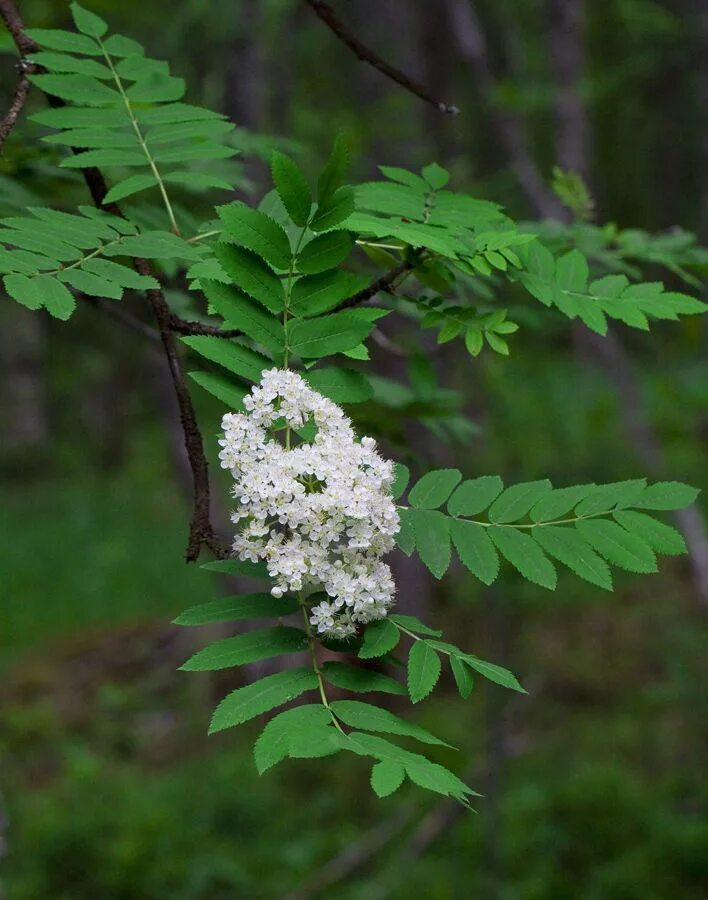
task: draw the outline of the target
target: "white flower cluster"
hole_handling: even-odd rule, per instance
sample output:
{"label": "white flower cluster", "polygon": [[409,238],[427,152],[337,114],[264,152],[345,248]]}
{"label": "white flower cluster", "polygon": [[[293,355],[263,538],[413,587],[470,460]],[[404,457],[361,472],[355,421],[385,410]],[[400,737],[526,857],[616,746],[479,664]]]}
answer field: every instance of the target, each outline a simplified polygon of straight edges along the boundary
{"label": "white flower cluster", "polygon": [[[321,587],[331,599],[312,607],[311,622],[321,634],[345,638],[359,625],[385,616],[393,601],[395,587],[389,567],[380,558],[394,547],[394,536],[399,529],[399,517],[389,491],[393,480],[393,464],[377,455],[375,441],[367,436],[358,442],[350,421],[338,406],[309,387],[301,376],[289,370],[274,369],[264,372],[261,381],[243,400],[246,413],[224,415],[221,464],[234,475],[233,497],[239,504],[231,519],[240,526],[232,547],[241,560],[265,561],[275,584],[271,592],[275,596],[313,586]],[[285,446],[272,435],[299,429],[312,420],[317,429],[314,438],[291,448],[288,438]]]}

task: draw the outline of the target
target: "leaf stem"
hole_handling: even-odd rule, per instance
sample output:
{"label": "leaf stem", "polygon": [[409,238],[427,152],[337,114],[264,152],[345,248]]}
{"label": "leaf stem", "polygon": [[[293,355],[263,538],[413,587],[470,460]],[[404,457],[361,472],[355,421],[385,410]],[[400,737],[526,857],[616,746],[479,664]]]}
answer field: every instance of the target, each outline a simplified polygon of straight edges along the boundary
{"label": "leaf stem", "polygon": [[56,275],[82,266],[85,262],[102,254],[110,247],[121,242],[122,236],[117,238],[99,246],[99,247],[87,254],[82,256],[77,260],[69,265],[63,265],[56,269],[45,272],[41,272],[37,269],[30,278],[39,274],[52,275]]}
{"label": "leaf stem", "polygon": [[122,99],[138,141],[145,155],[161,194],[170,222],[173,233],[179,236],[180,232],[170,200],[162,177],[143,136],[140,126],[134,114],[130,100],[123,86],[122,80],[114,67],[112,59],[100,38],[96,38],[104,56],[106,62],[111,71],[114,81]]}
{"label": "leaf stem", "polygon": [[[290,351],[288,329],[289,308],[295,271],[295,264],[308,224],[307,222],[300,231],[296,245],[291,257],[289,269],[287,275],[284,294],[283,325],[285,337],[285,342],[283,358],[283,367],[288,368]],[[287,446],[289,449],[289,429],[286,434]]]}
{"label": "leaf stem", "polygon": [[222,233],[222,229],[216,229],[205,232],[203,232],[186,239],[186,243],[195,243],[205,239],[219,235]]}
{"label": "leaf stem", "polygon": [[301,595],[298,593],[298,602],[301,608],[314,672],[317,678],[319,691],[323,706],[327,709],[332,719],[333,724],[342,735],[346,735],[339,721],[329,703],[327,696],[323,678],[316,651],[316,640],[312,630],[308,615],[307,608]]}
{"label": "leaf stem", "polygon": [[[471,522],[486,528],[495,527],[499,528],[530,529],[546,526],[555,526],[574,523],[603,517],[611,514],[616,510],[605,510],[585,516],[577,516],[569,518],[540,522],[524,523],[520,524],[514,523],[504,523],[486,522],[471,518],[451,515],[450,513],[442,513],[448,517],[460,521]],[[410,509],[410,507],[397,504],[396,509]]]}

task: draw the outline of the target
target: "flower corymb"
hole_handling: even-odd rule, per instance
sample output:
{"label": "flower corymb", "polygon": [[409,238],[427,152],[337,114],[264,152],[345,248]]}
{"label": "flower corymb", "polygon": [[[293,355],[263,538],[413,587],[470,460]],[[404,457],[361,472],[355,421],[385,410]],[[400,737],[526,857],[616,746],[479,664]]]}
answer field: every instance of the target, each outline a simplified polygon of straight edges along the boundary
{"label": "flower corymb", "polygon": [[[247,412],[224,415],[220,457],[222,466],[229,469],[235,478],[232,492],[236,505],[231,520],[239,526],[232,548],[241,560],[264,561],[275,584],[271,592],[278,597],[286,592],[320,588],[329,597],[311,608],[310,619],[320,633],[342,638],[354,632],[357,626],[385,616],[393,601],[395,588],[390,569],[381,558],[394,547],[394,537],[399,529],[399,517],[390,494],[394,465],[377,454],[375,441],[367,436],[358,441],[349,419],[336,404],[313,390],[299,374],[288,370],[273,369],[263,373],[261,381],[242,402]],[[317,429],[312,440],[299,440],[296,431]]]}

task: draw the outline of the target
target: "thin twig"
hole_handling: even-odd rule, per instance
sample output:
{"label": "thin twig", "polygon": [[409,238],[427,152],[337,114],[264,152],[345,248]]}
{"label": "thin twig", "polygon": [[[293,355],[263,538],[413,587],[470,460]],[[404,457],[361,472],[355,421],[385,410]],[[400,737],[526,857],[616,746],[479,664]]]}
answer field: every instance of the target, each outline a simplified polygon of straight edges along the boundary
{"label": "thin twig", "polygon": [[[190,524],[189,539],[185,556],[188,562],[195,561],[199,556],[202,544],[206,545],[216,556],[223,557],[227,555],[226,548],[216,535],[210,520],[210,491],[207,460],[204,450],[203,441],[191,397],[187,385],[175,337],[171,327],[171,311],[161,289],[148,289],[146,294],[158,325],[177,400],[184,441],[192,473],[194,486],[192,519]],[[147,276],[152,274],[151,267],[145,259],[134,259],[134,267],[138,273]]]}
{"label": "thin twig", "polygon": [[441,101],[432,95],[427,88],[384,60],[359,40],[337,17],[330,5],[322,0],[305,0],[315,13],[342,42],[362,61],[367,63],[411,93],[440,111],[447,114],[457,115],[460,111],[458,107]]}
{"label": "thin twig", "polygon": [[20,73],[18,83],[14,95],[7,113],[0,122],[0,147],[9,135],[16,123],[19,115],[25,104],[29,93],[30,83],[27,77],[26,70],[26,65],[22,60],[19,64]]}
{"label": "thin twig", "polygon": [[170,327],[173,332],[185,335],[201,335],[212,336],[222,338],[233,338],[243,335],[242,331],[238,329],[225,329],[204,323],[189,320],[185,320],[171,312],[170,321]]}
{"label": "thin twig", "polygon": [[353,307],[369,300],[381,291],[391,291],[395,283],[400,277],[413,269],[415,264],[407,261],[399,264],[374,281],[364,289],[345,301],[339,305],[338,309],[344,309]]}
{"label": "thin twig", "polygon": [[24,25],[18,10],[12,0],[0,0],[0,18],[2,18],[22,58],[38,51],[38,45],[24,32]]}
{"label": "thin twig", "polygon": [[[113,302],[98,298],[82,295],[81,299],[100,309],[115,318],[153,342],[160,341],[160,333]],[[177,334],[212,336],[226,339],[240,336],[244,333],[237,329],[222,329],[217,326],[183,319],[172,312],[170,318],[170,329]]]}

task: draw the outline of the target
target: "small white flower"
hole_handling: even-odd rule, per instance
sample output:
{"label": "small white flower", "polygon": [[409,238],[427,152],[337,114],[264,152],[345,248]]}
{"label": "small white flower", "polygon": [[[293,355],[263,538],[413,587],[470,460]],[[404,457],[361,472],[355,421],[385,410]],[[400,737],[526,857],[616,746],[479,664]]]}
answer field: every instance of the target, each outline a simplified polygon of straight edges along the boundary
{"label": "small white flower", "polygon": [[[233,546],[240,559],[264,560],[275,583],[270,593],[275,597],[310,586],[320,587],[333,600],[312,608],[311,621],[320,633],[344,638],[362,624],[385,616],[393,601],[395,587],[389,567],[380,559],[394,547],[394,537],[399,529],[399,517],[389,492],[393,479],[393,464],[377,455],[375,440],[365,437],[359,443],[349,420],[338,406],[309,387],[301,376],[288,370],[273,369],[263,373],[261,381],[242,402],[247,413],[227,414],[223,419],[224,438],[219,441],[221,466],[230,470],[234,478],[232,494],[238,505],[231,518],[239,527]],[[312,417],[318,429],[313,441],[286,450],[268,431],[277,422],[298,429]]]}

